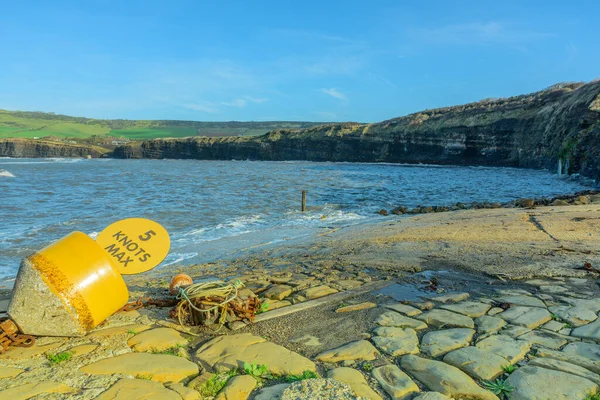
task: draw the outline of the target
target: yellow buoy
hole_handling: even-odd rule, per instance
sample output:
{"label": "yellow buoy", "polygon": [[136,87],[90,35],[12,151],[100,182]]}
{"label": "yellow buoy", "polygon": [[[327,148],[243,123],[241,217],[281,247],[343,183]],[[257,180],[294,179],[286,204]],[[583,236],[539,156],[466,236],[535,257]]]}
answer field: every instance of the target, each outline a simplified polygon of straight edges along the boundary
{"label": "yellow buoy", "polygon": [[160,263],[169,252],[170,242],[168,232],[159,224],[148,219],[133,218],[116,222],[101,232],[96,240],[81,232],[74,232],[23,260],[20,266],[8,311],[9,316],[24,334],[43,336],[80,336],[84,335],[126,304],[129,298],[128,290],[121,274],[133,274],[147,271]]}
{"label": "yellow buoy", "polygon": [[81,232],[74,232],[22,261],[16,281],[8,311],[9,316],[25,334],[50,336],[81,336],[99,324],[116,311],[125,305],[129,297],[127,287],[122,277],[113,264],[109,256],[92,238]]}

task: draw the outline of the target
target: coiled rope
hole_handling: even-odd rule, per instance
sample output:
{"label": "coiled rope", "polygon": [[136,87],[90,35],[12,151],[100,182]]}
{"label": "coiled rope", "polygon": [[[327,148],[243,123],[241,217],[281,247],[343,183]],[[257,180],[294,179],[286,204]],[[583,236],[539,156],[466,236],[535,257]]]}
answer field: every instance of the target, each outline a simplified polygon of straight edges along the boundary
{"label": "coiled rope", "polygon": [[[184,307],[187,305],[198,312],[206,313],[223,307],[218,323],[222,326],[226,322],[227,314],[227,304],[237,298],[238,294],[238,288],[245,286],[239,279],[231,283],[227,283],[223,281],[212,281],[194,284],[180,289],[177,295],[177,299],[186,301],[180,301],[177,306],[177,315],[179,323],[183,326],[182,317],[185,313]],[[226,299],[206,309],[200,309],[194,305],[194,301],[203,302],[198,299],[206,299],[214,296]]]}

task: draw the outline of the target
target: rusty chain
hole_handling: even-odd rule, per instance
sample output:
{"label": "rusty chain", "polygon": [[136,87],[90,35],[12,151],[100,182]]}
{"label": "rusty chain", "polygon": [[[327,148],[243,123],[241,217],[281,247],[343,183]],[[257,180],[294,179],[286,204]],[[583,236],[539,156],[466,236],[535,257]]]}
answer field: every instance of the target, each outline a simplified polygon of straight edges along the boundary
{"label": "rusty chain", "polygon": [[35,337],[30,335],[20,334],[19,329],[15,323],[11,320],[7,318],[2,318],[0,321],[0,354],[2,354],[10,347],[31,347],[35,342]]}

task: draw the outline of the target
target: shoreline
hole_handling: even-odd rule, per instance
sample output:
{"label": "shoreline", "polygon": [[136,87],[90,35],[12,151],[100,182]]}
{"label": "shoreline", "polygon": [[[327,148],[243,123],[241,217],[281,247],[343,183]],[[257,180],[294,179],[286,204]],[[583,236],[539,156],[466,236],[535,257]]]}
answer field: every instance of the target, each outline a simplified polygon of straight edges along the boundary
{"label": "shoreline", "polygon": [[[549,355],[544,360],[564,359],[600,373],[600,365],[577,352],[586,341],[600,349],[600,337],[588,329],[600,308],[600,293],[594,272],[582,268],[585,261],[600,266],[600,204],[538,207],[534,209],[479,209],[386,218],[376,222],[333,229],[293,245],[279,246],[226,262],[183,266],[159,276],[133,275],[126,278],[132,301],[146,295],[153,299],[168,298],[169,278],[180,271],[190,274],[196,282],[204,278],[241,279],[249,292],[267,302],[269,310],[254,324],[232,322],[216,332],[208,328],[181,326],[169,317],[169,308],[145,307],[136,311],[118,312],[91,333],[80,338],[39,337],[34,348],[12,349],[0,356],[0,394],[23,393],[51,394],[56,398],[90,399],[109,398],[125,386],[136,393],[152,388],[166,396],[177,392],[180,399],[197,399],[209,379],[222,379],[234,389],[237,380],[219,374],[221,358],[210,354],[223,351],[242,361],[264,363],[278,375],[250,388],[250,399],[267,399],[265,392],[288,387],[287,378],[308,369],[344,382],[371,399],[387,399],[387,389],[377,370],[400,366],[415,391],[438,391],[452,397],[452,385],[439,387],[421,375],[415,362],[450,375],[436,375],[437,380],[461,382],[458,387],[483,399],[491,398],[483,382],[501,376],[520,392],[529,388],[519,380],[519,368],[511,376],[498,365],[487,375],[465,369],[467,376],[443,356],[465,347],[476,352],[489,345],[498,354],[508,350],[514,341],[524,346],[519,355],[504,361],[521,367],[526,374],[537,362],[531,351]],[[544,385],[555,379],[577,379],[562,371],[548,377],[545,369],[536,367],[538,396],[544,397]],[[466,333],[458,345],[433,345],[432,338],[458,331]],[[390,327],[410,335],[399,340],[384,335]],[[577,378],[581,388],[597,390],[593,379]],[[282,317],[268,318],[271,310],[296,311]],[[64,353],[70,354],[64,362],[48,361]],[[497,304],[506,304],[509,310],[498,309]],[[342,373],[354,374],[354,379],[346,379]],[[482,323],[497,323],[496,329]],[[243,354],[255,354],[246,360]],[[345,308],[356,311],[338,312]]]}

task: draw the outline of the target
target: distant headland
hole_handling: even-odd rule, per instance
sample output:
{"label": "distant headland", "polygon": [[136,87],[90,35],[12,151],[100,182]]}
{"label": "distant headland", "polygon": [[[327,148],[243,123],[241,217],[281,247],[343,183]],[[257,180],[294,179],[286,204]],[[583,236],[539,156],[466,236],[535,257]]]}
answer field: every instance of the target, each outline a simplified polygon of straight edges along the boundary
{"label": "distant headland", "polygon": [[[0,111],[0,156],[19,157],[71,157],[164,158],[218,160],[287,160],[417,163],[528,167],[550,169],[560,173],[579,174],[598,180],[600,176],[600,79],[589,83],[561,83],[535,93],[499,99],[487,99],[464,105],[428,110],[373,124],[352,123],[276,122],[225,122],[96,120],[43,113]],[[55,134],[41,136],[50,129]]]}

